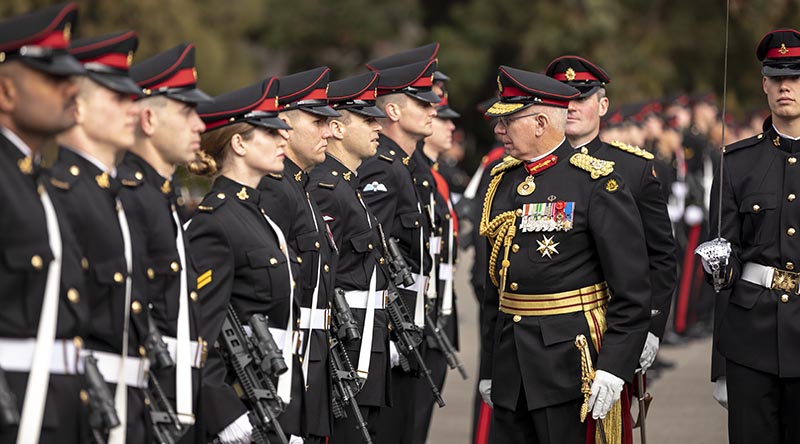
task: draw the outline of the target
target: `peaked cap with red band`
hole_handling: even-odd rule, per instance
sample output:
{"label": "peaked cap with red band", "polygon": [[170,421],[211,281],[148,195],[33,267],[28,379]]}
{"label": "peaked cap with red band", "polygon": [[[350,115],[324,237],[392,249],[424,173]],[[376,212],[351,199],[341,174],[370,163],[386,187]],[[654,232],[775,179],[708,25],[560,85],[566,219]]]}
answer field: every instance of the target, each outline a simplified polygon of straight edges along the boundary
{"label": "peaked cap with red band", "polygon": [[206,125],[206,132],[232,124],[245,122],[254,125],[274,129],[292,129],[285,122],[278,117],[279,113],[278,97],[279,87],[279,80],[273,77],[254,84],[216,97],[212,101],[199,104],[197,110],[200,117]]}
{"label": "peaked cap with red band", "polygon": [[567,108],[571,100],[579,97],[580,91],[570,86],[542,74],[530,72],[507,66],[500,66],[497,79],[500,93],[499,101],[497,101],[485,112],[488,117],[498,117],[513,114],[532,105],[542,105]]}
{"label": "peaked cap with red band", "polygon": [[84,68],[67,50],[77,17],[77,4],[69,3],[49,7],[27,14],[10,18],[0,22],[0,64],[17,60],[38,71],[58,76],[80,75],[85,74]]}
{"label": "peaked cap with red band", "polygon": [[438,54],[439,47],[439,43],[433,43],[390,55],[367,62],[365,65],[369,70],[376,71],[381,71],[388,68],[392,68],[419,62],[435,60]]}
{"label": "peaked cap with red band", "polygon": [[195,65],[195,46],[190,43],[183,43],[175,47],[138,63],[131,68],[131,77],[143,90],[146,96],[163,95],[171,99],[190,104],[197,104],[210,101],[211,97],[197,88],[197,71]]}
{"label": "peaked cap with red band", "polygon": [[800,75],[800,32],[793,29],[780,29],[769,32],[763,37],[758,46],[756,52],[758,58],[762,63],[762,74],[767,77],[786,76],[795,76]]}
{"label": "peaked cap with red band", "polygon": [[586,59],[576,56],[567,55],[557,58],[550,62],[545,71],[546,75],[578,89],[581,93],[580,97],[587,97],[593,94],[600,88],[611,82],[609,75],[603,69]]}
{"label": "peaked cap with red band", "polygon": [[281,77],[280,79],[279,100],[281,111],[286,110],[298,109],[326,117],[339,117],[339,113],[328,105],[328,87],[330,76],[330,69],[326,67],[319,67],[313,69]]}
{"label": "peaked cap with red band", "polygon": [[443,90],[441,97],[440,95],[441,101],[436,104],[437,118],[446,119],[453,119],[461,117],[460,113],[459,113],[452,109],[449,105],[449,95],[447,91]]}
{"label": "peaked cap with red band", "polygon": [[346,110],[360,114],[368,117],[385,118],[385,113],[379,108],[374,105],[377,97],[377,86],[380,76],[378,72],[368,72],[329,83],[328,96],[328,100],[333,109],[338,110]]}
{"label": "peaked cap with red band", "polygon": [[378,85],[378,96],[399,93],[403,93],[418,100],[429,103],[439,103],[441,100],[439,96],[432,91],[433,79],[433,75],[437,67],[437,60],[429,60],[380,70],[381,76]]}
{"label": "peaked cap with red band", "polygon": [[100,84],[110,89],[121,93],[142,96],[142,89],[130,78],[129,71],[133,56],[138,46],[138,38],[135,32],[129,31],[96,37],[75,40],[70,44],[69,52],[82,63],[90,78]]}

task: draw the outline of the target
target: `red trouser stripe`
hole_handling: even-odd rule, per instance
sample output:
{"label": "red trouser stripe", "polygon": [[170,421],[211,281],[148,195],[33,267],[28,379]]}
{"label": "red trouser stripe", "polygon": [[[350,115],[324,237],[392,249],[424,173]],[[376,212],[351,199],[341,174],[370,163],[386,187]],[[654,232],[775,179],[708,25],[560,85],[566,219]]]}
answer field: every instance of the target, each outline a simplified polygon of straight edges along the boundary
{"label": "red trouser stripe", "polygon": [[700,225],[691,226],[685,252],[679,290],[676,304],[675,329],[676,333],[682,333],[686,330],[687,322],[687,314],[691,289],[692,278],[694,273],[695,263],[695,255],[694,251],[698,244],[700,235],[701,227]]}

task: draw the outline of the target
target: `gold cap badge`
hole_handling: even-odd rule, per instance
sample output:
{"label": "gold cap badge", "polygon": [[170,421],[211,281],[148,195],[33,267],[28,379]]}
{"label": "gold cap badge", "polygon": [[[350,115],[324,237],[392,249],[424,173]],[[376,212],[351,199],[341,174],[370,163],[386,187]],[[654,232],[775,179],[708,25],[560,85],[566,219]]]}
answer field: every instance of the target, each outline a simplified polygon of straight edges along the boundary
{"label": "gold cap badge", "polygon": [[572,81],[575,79],[576,75],[575,71],[571,67],[567,69],[565,73],[566,80],[571,81]]}

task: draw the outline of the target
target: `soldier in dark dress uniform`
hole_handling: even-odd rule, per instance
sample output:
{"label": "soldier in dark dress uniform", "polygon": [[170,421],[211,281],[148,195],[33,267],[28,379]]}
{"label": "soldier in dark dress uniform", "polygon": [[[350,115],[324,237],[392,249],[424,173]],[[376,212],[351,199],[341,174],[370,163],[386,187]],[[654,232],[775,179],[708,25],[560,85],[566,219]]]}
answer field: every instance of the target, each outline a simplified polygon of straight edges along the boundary
{"label": "soldier in dark dress uniform", "polygon": [[673,297],[677,275],[675,244],[671,224],[653,162],[654,156],[645,150],[618,141],[604,142],[598,137],[600,120],[608,108],[605,85],[611,81],[607,73],[600,67],[585,59],[574,56],[562,56],[552,61],[547,68],[545,74],[578,89],[581,93],[578,98],[570,102],[566,131],[567,139],[575,149],[585,148],[590,155],[615,162],[615,172],[621,176],[635,200],[640,213],[647,243],[652,296],[650,329],[640,360],[640,365],[645,372],[654,361],[663,337]]}
{"label": "soldier in dark dress uniform", "polygon": [[[436,106],[437,116],[433,121],[433,133],[424,140],[415,152],[420,164],[426,167],[432,184],[426,187],[423,179],[423,188],[432,190],[433,207],[430,211],[432,216],[434,236],[431,237],[432,253],[436,251],[434,257],[435,283],[429,284],[429,291],[435,286],[435,298],[428,302],[427,310],[433,320],[447,337],[454,347],[458,347],[458,321],[454,291],[454,278],[456,259],[458,248],[458,221],[448,183],[439,171],[441,154],[451,149],[453,145],[454,119],[461,116],[448,105],[448,96],[443,83],[450,78],[439,71],[435,71],[433,91],[442,99]],[[426,442],[435,400],[426,381],[418,379],[416,387],[417,408],[415,414],[415,442]],[[442,392],[448,369],[448,361],[430,330],[437,325],[425,325],[429,332],[425,359],[432,373],[433,380]]]}
{"label": "soldier in dark dress uniform", "polygon": [[53,196],[68,208],[67,214],[88,262],[87,297],[92,307],[92,326],[85,340],[86,352],[96,357],[99,370],[112,389],[116,409],[122,425],[110,431],[109,442],[149,443],[148,419],[142,390],[147,384],[148,359],[144,347],[148,334],[148,296],[145,280],[141,232],[131,228],[128,220],[131,209],[126,208],[125,189],[137,184],[118,175],[116,162],[134,142],[135,97],[142,91],[130,78],[128,72],[132,55],[139,43],[135,33],[129,32],[73,41],[69,50],[87,69],[88,77],[81,79],[77,107],[78,125],[58,137],[59,146],[58,159],[53,167],[53,183],[60,191]]}
{"label": "soldier in dark dress uniform", "polygon": [[[80,250],[62,206],[51,199],[54,192],[46,173],[38,166],[42,150],[58,133],[75,125],[75,102],[78,90],[76,83],[71,77],[85,72],[81,65],[66,51],[77,13],[76,4],[68,4],[51,7],[0,22],[0,84],[5,92],[0,99],[0,202],[3,209],[0,219],[0,291],[3,308],[0,312],[0,363],[20,414],[20,424],[0,424],[0,442],[83,443],[89,439],[88,423],[84,404],[81,399],[84,378],[79,375],[79,353],[89,326],[89,300],[86,296]],[[65,359],[52,360],[63,353]]]}
{"label": "soldier in dark dress uniform", "polygon": [[[367,73],[330,83],[328,94],[329,103],[342,115],[328,119],[331,132],[324,162],[312,170],[307,188],[332,232],[339,252],[336,272],[335,287],[343,290],[349,306],[358,324],[363,339],[344,343],[353,367],[366,382],[356,398],[373,440],[377,442],[377,427],[381,409],[391,405],[391,388],[388,343],[389,339],[387,317],[384,308],[387,279],[383,266],[385,262],[377,221],[361,199],[359,175],[355,173],[363,161],[376,153],[378,136],[381,126],[376,120],[386,115],[374,106],[378,73]],[[364,441],[353,415],[346,408],[347,418],[334,421],[329,443],[356,443]]]}
{"label": "soldier in dark dress uniform", "polygon": [[[183,44],[138,63],[131,68],[131,77],[150,94],[137,101],[138,116],[133,147],[126,154],[120,167],[121,175],[135,178],[141,185],[130,189],[128,204],[133,207],[130,220],[133,227],[142,231],[146,239],[146,271],[151,302],[151,314],[168,347],[174,366],[162,369],[150,368],[176,412],[183,427],[185,439],[192,442],[202,441],[206,436],[199,426],[187,435],[186,430],[194,423],[198,400],[197,396],[201,383],[199,379],[208,340],[198,336],[200,309],[196,289],[197,277],[187,257],[187,245],[181,220],[176,186],[173,180],[176,168],[195,160],[200,147],[200,134],[205,128],[195,109],[196,104],[209,101],[210,97],[196,87],[194,45]],[[186,70],[192,70],[192,76],[185,76]]]}
{"label": "soldier in dark dress uniform", "polygon": [[[232,307],[245,326],[254,313],[267,315],[271,332],[289,369],[276,380],[278,395],[289,408],[277,418],[286,434],[300,435],[302,427],[298,406],[302,406],[304,384],[297,354],[299,297],[295,295],[298,278],[296,256],[289,246],[281,229],[260,208],[261,195],[256,188],[264,174],[280,172],[283,168],[283,151],[289,137],[287,125],[276,116],[277,80],[269,79],[257,84],[216,97],[213,102],[200,104],[197,109],[208,130],[202,136],[201,158],[189,166],[195,174],[217,175],[211,190],[203,200],[186,228],[191,261],[198,271],[197,289],[204,320],[199,333],[202,337],[215,338],[219,336],[228,304]],[[216,434],[222,443],[251,443],[252,429],[245,407],[231,386],[231,378],[219,353],[210,350],[203,377],[203,422],[211,440]]]}
{"label": "soldier in dark dress uniform", "polygon": [[335,245],[320,210],[305,189],[308,182],[308,172],[323,160],[330,131],[327,124],[327,117],[339,116],[327,103],[326,89],[329,81],[330,71],[326,66],[281,77],[278,102],[282,109],[281,116],[293,129],[286,151],[283,174],[266,175],[258,186],[262,194],[261,206],[283,229],[290,245],[297,255],[300,266],[298,281],[302,283],[298,297],[301,305],[300,324],[304,338],[301,359],[303,372],[306,382],[306,403],[303,407],[307,443],[323,443],[330,432],[332,419],[330,394],[331,390],[328,357],[328,321],[336,258]]}
{"label": "soldier in dark dress uniform", "polygon": [[[423,210],[425,203],[417,193],[412,172],[416,167],[416,161],[412,158],[418,142],[431,133],[435,109],[433,105],[441,99],[431,91],[433,73],[436,69],[436,60],[424,61],[378,70],[381,76],[378,85],[378,106],[388,116],[381,121],[383,128],[379,141],[378,154],[362,163],[358,170],[363,200],[378,219],[386,236],[396,238],[400,249],[411,270],[415,282],[413,286],[399,289],[407,307],[417,326],[424,327],[424,309],[428,277],[432,268],[432,259],[429,253],[430,220]],[[415,368],[412,361],[412,373],[407,373],[397,366],[392,368],[392,408],[381,414],[378,436],[381,443],[409,443],[413,441]],[[399,365],[399,356],[390,342],[390,356],[393,366]]]}
{"label": "soldier in dark dress uniform", "polygon": [[798,248],[795,244],[800,215],[796,208],[797,181],[794,175],[800,153],[800,32],[789,28],[767,33],[757,47],[757,55],[762,64],[762,84],[772,116],[772,125],[765,132],[729,145],[724,156],[724,178],[715,177],[712,191],[711,220],[714,227],[719,216],[719,193],[722,186],[721,237],[729,242],[731,251],[727,267],[719,275],[730,292],[718,332],[717,347],[726,359],[725,376],[716,380],[721,390],[727,389],[729,438],[731,443],[787,443],[800,441],[800,426],[796,418],[799,409],[796,394],[800,386],[800,363],[798,309]]}
{"label": "soldier in dark dress uniform", "polygon": [[[574,150],[565,139],[568,102],[578,96],[580,91],[543,75],[503,66],[499,70],[500,100],[486,112],[499,118],[495,129],[509,154],[513,157],[494,168],[481,219],[480,232],[489,238],[490,250],[487,289],[484,299],[484,320],[489,326],[488,337],[484,337],[480,376],[482,393],[494,403],[493,442],[583,443],[593,431],[582,424],[582,414],[591,413],[607,436],[620,436],[624,416],[618,403],[624,382],[632,379],[649,327],[650,291],[644,234],[636,204],[623,179],[614,173],[614,164]],[[585,336],[583,351],[576,350],[577,335]]]}

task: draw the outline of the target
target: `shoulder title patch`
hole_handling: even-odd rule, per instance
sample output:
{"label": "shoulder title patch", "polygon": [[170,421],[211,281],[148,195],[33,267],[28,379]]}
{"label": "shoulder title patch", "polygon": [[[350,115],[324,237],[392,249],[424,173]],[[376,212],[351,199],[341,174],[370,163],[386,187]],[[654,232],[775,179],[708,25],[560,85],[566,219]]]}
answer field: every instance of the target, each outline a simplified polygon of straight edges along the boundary
{"label": "shoulder title patch", "polygon": [[383,154],[380,154],[378,157],[383,160],[391,163],[392,162],[395,160],[391,157],[387,156]]}
{"label": "shoulder title patch", "polygon": [[637,146],[630,145],[619,141],[611,141],[610,145],[623,151],[643,158],[647,160],[653,160],[655,155]]}
{"label": "shoulder title patch", "polygon": [[609,178],[611,179],[608,179],[605,185],[605,189],[610,193],[614,193],[615,192],[619,189],[619,185],[615,179],[613,178]]}
{"label": "shoulder title patch", "polygon": [[584,153],[575,153],[570,157],[569,162],[573,165],[590,173],[592,179],[597,179],[608,175],[613,172],[615,162],[599,159]]}

